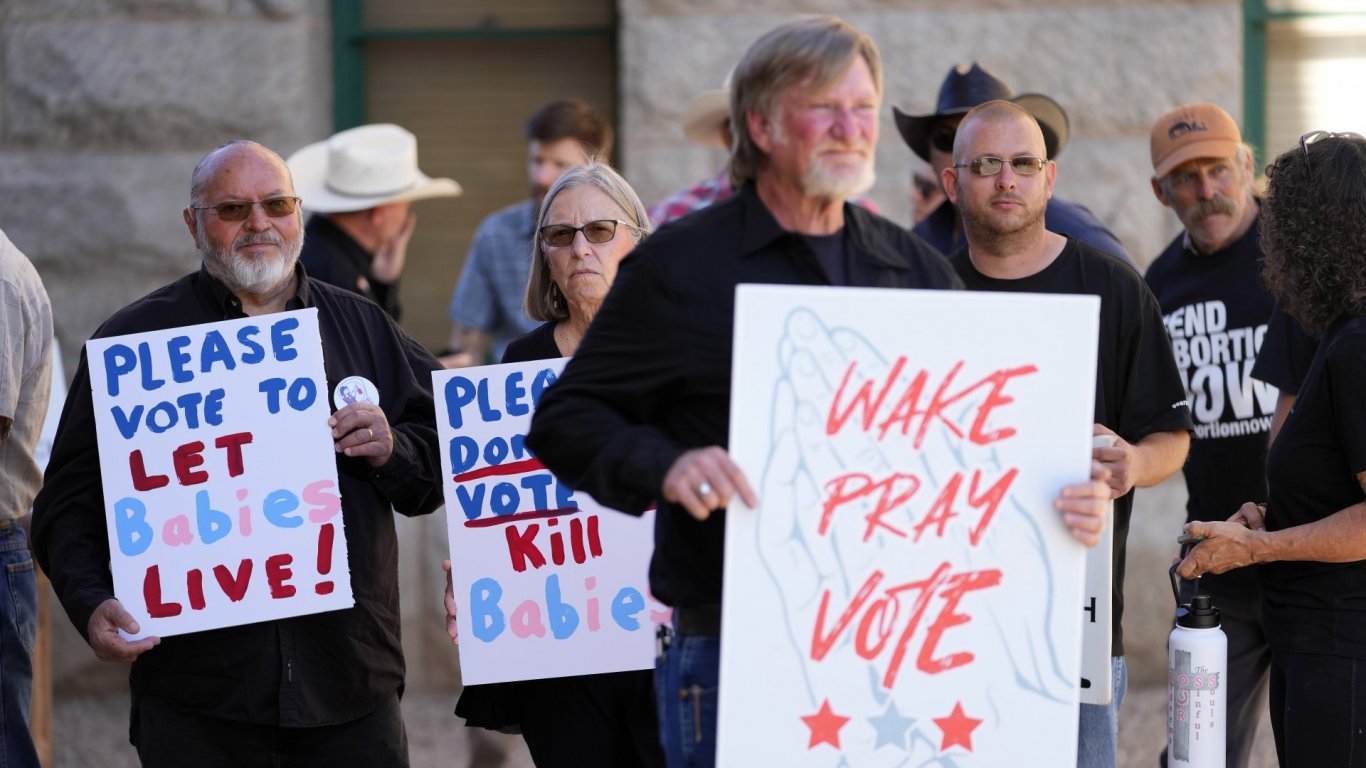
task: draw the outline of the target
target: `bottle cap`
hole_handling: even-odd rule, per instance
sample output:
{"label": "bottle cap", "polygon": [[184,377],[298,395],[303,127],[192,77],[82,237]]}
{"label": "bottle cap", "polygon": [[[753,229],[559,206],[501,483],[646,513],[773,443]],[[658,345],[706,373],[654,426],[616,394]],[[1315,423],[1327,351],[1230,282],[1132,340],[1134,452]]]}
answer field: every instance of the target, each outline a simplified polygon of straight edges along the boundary
{"label": "bottle cap", "polygon": [[1198,594],[1193,596],[1188,608],[1184,607],[1178,610],[1176,620],[1177,625],[1184,628],[1201,629],[1216,628],[1220,626],[1220,611],[1213,606],[1211,596],[1203,594]]}

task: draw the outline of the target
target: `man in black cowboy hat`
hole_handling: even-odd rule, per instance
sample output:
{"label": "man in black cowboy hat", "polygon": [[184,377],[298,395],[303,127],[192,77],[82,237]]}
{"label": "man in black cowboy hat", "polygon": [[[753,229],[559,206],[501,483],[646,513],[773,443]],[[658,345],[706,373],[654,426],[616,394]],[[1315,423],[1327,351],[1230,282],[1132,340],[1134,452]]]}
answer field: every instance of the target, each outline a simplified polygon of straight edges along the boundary
{"label": "man in black cowboy hat", "polygon": [[[982,103],[993,100],[1007,100],[1019,105],[1035,117],[1044,135],[1047,156],[1051,161],[1065,148],[1070,134],[1068,117],[1060,105],[1048,96],[1031,93],[1015,95],[1007,84],[974,62],[966,71],[957,66],[950,70],[940,89],[935,112],[927,115],[909,115],[894,106],[893,110],[899,132],[915,154],[930,163],[936,176],[942,179],[944,169],[952,164],[952,148],[958,125],[969,110]],[[1084,206],[1053,197],[1047,205],[1045,225],[1047,230],[1071,237],[1134,264],[1118,239]],[[951,254],[966,244],[960,215],[953,204],[946,200],[911,230],[945,254]]]}

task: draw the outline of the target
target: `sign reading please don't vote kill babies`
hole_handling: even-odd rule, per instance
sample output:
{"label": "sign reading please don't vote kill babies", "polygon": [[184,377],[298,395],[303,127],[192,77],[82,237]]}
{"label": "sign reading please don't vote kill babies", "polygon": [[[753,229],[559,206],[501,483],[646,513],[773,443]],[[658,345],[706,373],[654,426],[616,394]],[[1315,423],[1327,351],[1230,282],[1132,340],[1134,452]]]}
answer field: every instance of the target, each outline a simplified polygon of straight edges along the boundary
{"label": "sign reading please don't vote kill babies", "polygon": [[652,668],[657,624],[667,621],[668,612],[649,596],[647,570],[652,551],[653,511],[637,517],[605,508],[585,493],[568,488],[527,451],[524,441],[537,402],[563,369],[565,358],[433,373],[436,400],[454,592],[457,604],[461,672],[466,685]]}

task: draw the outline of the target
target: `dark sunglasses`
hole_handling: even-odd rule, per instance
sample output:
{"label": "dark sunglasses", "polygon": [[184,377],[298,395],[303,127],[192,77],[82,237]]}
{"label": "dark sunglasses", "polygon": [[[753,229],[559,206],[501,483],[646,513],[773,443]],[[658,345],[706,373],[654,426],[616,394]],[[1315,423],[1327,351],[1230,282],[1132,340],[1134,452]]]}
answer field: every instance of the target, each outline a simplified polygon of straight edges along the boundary
{"label": "dark sunglasses", "polygon": [[964,164],[955,164],[954,168],[968,168],[977,176],[993,176],[999,174],[1007,161],[1016,175],[1029,176],[1034,175],[1042,171],[1048,162],[1046,158],[1024,156],[1012,158],[1008,160],[993,156],[984,156]]}
{"label": "dark sunglasses", "polygon": [[213,209],[220,220],[231,222],[242,221],[248,218],[254,205],[260,205],[265,215],[271,218],[278,218],[294,214],[300,201],[299,197],[285,196],[268,198],[260,201],[228,201],[208,206],[190,206],[195,210]]}
{"label": "dark sunglasses", "polygon": [[913,173],[912,180],[913,184],[922,198],[929,198],[937,194],[941,189],[938,179],[927,178]]}
{"label": "dark sunglasses", "polygon": [[1335,132],[1329,131],[1317,130],[1305,134],[1300,137],[1299,143],[1306,159],[1309,159],[1309,145],[1322,139],[1335,138],[1345,138],[1362,140],[1366,139],[1360,134],[1353,132]]}
{"label": "dark sunglasses", "polygon": [[937,129],[930,134],[929,141],[932,147],[941,152],[948,153],[952,152],[957,130],[956,126]]}
{"label": "dark sunglasses", "polygon": [[627,222],[616,220],[598,220],[589,222],[580,227],[573,227],[566,224],[558,224],[548,225],[540,228],[539,233],[543,242],[552,247],[564,247],[572,244],[578,232],[582,232],[588,243],[599,244],[613,240],[619,224],[629,227],[635,226]]}

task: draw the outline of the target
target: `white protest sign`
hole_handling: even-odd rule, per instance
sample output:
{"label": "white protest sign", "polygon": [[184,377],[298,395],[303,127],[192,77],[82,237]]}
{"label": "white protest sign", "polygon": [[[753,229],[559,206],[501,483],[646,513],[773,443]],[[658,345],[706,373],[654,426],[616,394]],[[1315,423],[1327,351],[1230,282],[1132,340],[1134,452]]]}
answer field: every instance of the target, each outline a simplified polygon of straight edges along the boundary
{"label": "white protest sign", "polygon": [[[1088,551],[1083,599],[1083,629],[1080,701],[1085,704],[1108,705],[1113,697],[1113,669],[1110,650],[1112,631],[1113,548],[1114,544],[1113,507],[1111,503],[1111,511],[1100,542]],[[1112,435],[1095,435],[1093,439],[1093,447],[1111,447],[1115,443]]]}
{"label": "white protest sign", "polygon": [[717,764],[724,766],[1063,766],[1075,762],[1085,548],[1071,537],[1052,504],[1063,486],[1089,479],[1099,301],[1095,297],[743,285],[737,294],[729,450],[759,492],[759,510],[732,504],[727,519]]}
{"label": "white protest sign", "polygon": [[667,621],[668,613],[649,596],[648,565],[653,549],[653,512],[636,517],[602,507],[585,493],[573,491],[552,475],[523,445],[536,402],[564,367],[565,358],[433,373],[442,466],[447,474],[444,491],[460,641],[461,674],[466,685],[652,668],[657,624]]}
{"label": "white protest sign", "polygon": [[89,341],[86,345],[96,422],[115,594],[140,625],[142,635],[166,636],[345,608],[353,605],[322,355],[315,308]]}

